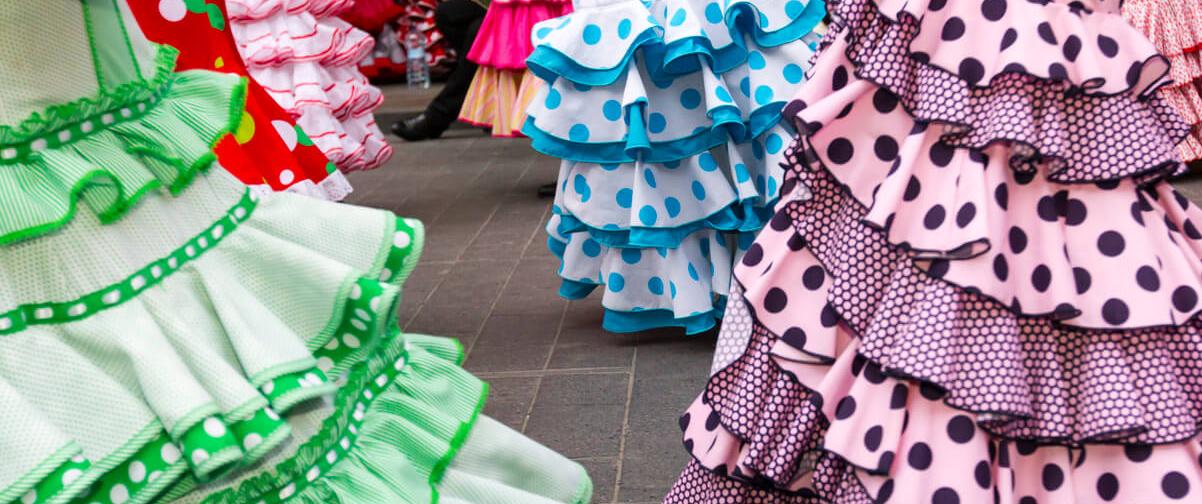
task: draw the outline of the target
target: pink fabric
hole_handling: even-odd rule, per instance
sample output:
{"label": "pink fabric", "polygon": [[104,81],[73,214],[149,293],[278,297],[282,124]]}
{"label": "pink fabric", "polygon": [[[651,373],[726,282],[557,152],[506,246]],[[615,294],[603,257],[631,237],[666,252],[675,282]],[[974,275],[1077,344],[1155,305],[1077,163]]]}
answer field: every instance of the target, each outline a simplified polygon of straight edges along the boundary
{"label": "pink fabric", "polygon": [[504,70],[524,70],[526,58],[532,53],[534,48],[531,39],[531,32],[534,25],[542,21],[567,14],[572,11],[571,4],[566,2],[526,1],[498,2],[494,1],[490,5],[475,41],[468,55],[468,59],[478,64]]}

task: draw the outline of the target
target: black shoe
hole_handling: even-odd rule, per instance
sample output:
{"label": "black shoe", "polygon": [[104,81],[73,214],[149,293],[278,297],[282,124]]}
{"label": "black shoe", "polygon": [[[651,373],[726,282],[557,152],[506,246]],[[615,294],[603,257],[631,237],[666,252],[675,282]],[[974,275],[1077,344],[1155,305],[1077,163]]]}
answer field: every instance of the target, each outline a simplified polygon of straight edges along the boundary
{"label": "black shoe", "polygon": [[537,193],[539,198],[550,198],[556,196],[556,186],[555,182],[550,184],[546,184],[538,187]]}
{"label": "black shoe", "polygon": [[392,126],[392,132],[398,136],[408,141],[419,141],[439,138],[446,128],[439,128],[432,124],[424,113],[410,118],[395,122]]}

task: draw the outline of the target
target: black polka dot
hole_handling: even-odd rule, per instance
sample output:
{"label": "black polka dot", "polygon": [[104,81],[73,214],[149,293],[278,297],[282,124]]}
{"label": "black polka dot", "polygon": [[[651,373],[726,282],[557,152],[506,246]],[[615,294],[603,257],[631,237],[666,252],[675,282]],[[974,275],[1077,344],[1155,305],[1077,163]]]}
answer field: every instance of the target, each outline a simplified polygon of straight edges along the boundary
{"label": "black polka dot", "polygon": [[1102,315],[1104,320],[1108,323],[1116,326],[1125,323],[1129,318],[1129,309],[1126,303],[1121,300],[1113,297],[1104,303],[1102,309]]}
{"label": "black polka dot", "polygon": [[1016,30],[1010,27],[1004,34],[998,51],[1004,51],[1012,46],[1017,40],[1018,34]]}
{"label": "black polka dot", "polygon": [[1054,222],[1059,219],[1060,210],[1055,197],[1051,196],[1043,196],[1037,203],[1037,215],[1043,220],[1049,222]]}
{"label": "black polka dot", "polygon": [[804,348],[807,340],[807,336],[804,330],[799,327],[792,327],[787,329],[782,336],[782,340],[787,344],[795,348],[800,349]]}
{"label": "black polka dot", "polygon": [[1125,249],[1125,241],[1120,233],[1113,231],[1105,231],[1099,237],[1097,243],[1098,250],[1104,255],[1111,257],[1115,257],[1121,254]]}
{"label": "black polka dot", "polygon": [[1053,63],[1049,65],[1048,74],[1051,79],[1058,80],[1068,80],[1068,72],[1065,66],[1059,63]]}
{"label": "black polka dot", "polygon": [[1008,188],[1006,184],[1002,183],[995,188],[994,195],[995,201],[1001,209],[1005,210],[1008,209]]}
{"label": "black polka dot", "polygon": [[928,6],[928,10],[933,11],[937,11],[942,9],[946,4],[948,0],[931,0]]}
{"label": "black polka dot", "polygon": [[1101,475],[1098,479],[1096,485],[1096,489],[1098,494],[1101,499],[1108,502],[1113,500],[1117,496],[1119,489],[1119,482],[1117,477],[1113,474],[1108,472]]}
{"label": "black polka dot", "polygon": [[841,89],[847,85],[849,78],[849,74],[846,68],[841,65],[835,69],[832,76],[832,88],[837,91]]}
{"label": "black polka dot", "polygon": [[1159,276],[1155,269],[1149,266],[1142,266],[1137,270],[1136,279],[1139,286],[1148,291],[1154,292],[1160,289],[1160,285],[1161,285]]}
{"label": "black polka dot", "polygon": [[907,456],[907,463],[913,468],[919,470],[925,470],[929,468],[932,462],[932,452],[929,446],[922,442],[918,442],[911,447]]}
{"label": "black polka dot", "polygon": [[1051,270],[1045,265],[1041,264],[1034,269],[1031,276],[1031,281],[1033,286],[1038,292],[1043,293],[1047,291],[1050,286],[1052,278]]}
{"label": "black polka dot", "polygon": [[1009,267],[1004,255],[998,254],[995,258],[993,264],[993,270],[996,277],[1001,281],[1005,281],[1008,279]]}
{"label": "black polka dot", "polygon": [[774,214],[769,224],[774,231],[784,231],[792,226],[792,222],[791,218],[786,211],[782,210]]}
{"label": "black polka dot", "polygon": [[691,414],[686,413],[678,418],[678,424],[681,430],[685,431],[691,422]]}
{"label": "black polka dot", "polygon": [[1119,53],[1119,47],[1117,42],[1115,39],[1099,34],[1097,42],[1099,48],[1106,57],[1114,58]]}
{"label": "black polka dot", "polygon": [[800,251],[805,247],[807,243],[805,239],[798,233],[794,232],[790,237],[787,242],[787,246],[793,251]]}
{"label": "black polka dot", "polygon": [[784,290],[777,287],[772,287],[767,293],[764,298],[763,305],[768,312],[773,313],[778,313],[784,310],[788,302],[787,296]]}
{"label": "black polka dot", "polygon": [[1082,49],[1082,41],[1075,35],[1071,35],[1066,40],[1063,46],[1063,53],[1066,59],[1071,62],[1075,62]]}
{"label": "black polka dot", "polygon": [[1020,185],[1026,185],[1032,182],[1038,174],[1035,170],[1024,170],[1022,171],[1016,171],[1014,174],[1015,182]]}
{"label": "black polka dot", "polygon": [[895,159],[898,155],[899,146],[896,140],[889,136],[879,136],[874,143],[874,153],[881,161],[890,161]]}
{"label": "black polka dot", "polygon": [[837,138],[828,145],[827,150],[827,155],[830,160],[837,164],[844,164],[851,160],[854,154],[854,147],[849,139],[843,138]]}
{"label": "black polka dot", "polygon": [[917,199],[921,191],[921,184],[915,176],[911,176],[903,195],[903,199],[908,202]]}
{"label": "black polka dot", "polygon": [[1035,498],[1031,496],[1025,496],[1019,499],[1018,504],[1039,504]]}
{"label": "black polka dot", "polygon": [[954,149],[941,143],[935,143],[930,149],[929,155],[931,162],[940,167],[947,167],[951,162],[954,155]]}
{"label": "black polka dot", "polygon": [[1007,10],[1007,4],[1006,0],[985,0],[982,4],[981,8],[982,14],[988,21],[997,21],[1004,17]]}
{"label": "black polka dot", "polygon": [[928,230],[932,230],[936,229],[942,225],[946,217],[946,211],[942,205],[937,204],[929,209],[924,218],[924,225]]}
{"label": "black polka dot", "polygon": [[704,426],[706,430],[711,432],[715,430],[719,427],[721,423],[719,414],[715,411],[711,411],[707,418]]}
{"label": "black polka dot", "polygon": [[807,268],[802,277],[803,285],[810,290],[818,290],[822,285],[825,280],[826,274],[822,266],[814,265]]}
{"label": "black polka dot", "polygon": [[1023,74],[1027,73],[1026,67],[1021,64],[1016,62],[1013,62],[1008,64],[1003,67],[1002,73],[1014,73]]}
{"label": "black polka dot", "polygon": [[944,391],[940,387],[928,382],[921,382],[919,389],[922,396],[927,399],[933,401],[942,399],[944,395]]}
{"label": "black polka dot", "polygon": [[984,489],[990,488],[992,481],[991,467],[987,461],[980,461],[974,469],[974,478],[980,487]]}
{"label": "black polka dot", "polygon": [[883,436],[883,427],[879,426],[874,426],[867,430],[864,437],[864,443],[866,448],[871,452],[877,451],[880,447]]}
{"label": "black polka dot", "polygon": [[853,376],[859,377],[864,368],[868,362],[867,358],[860,354],[856,354],[853,359],[853,362],[851,368],[851,372]]}
{"label": "black polka dot", "polygon": [[908,393],[908,389],[904,384],[898,383],[894,385],[891,395],[890,404],[890,409],[900,409],[904,408],[907,402]]}
{"label": "black polka dot", "polygon": [[893,463],[895,456],[892,451],[884,451],[878,461],[877,470],[884,475],[889,473]]}
{"label": "black polka dot", "polygon": [[1186,236],[1192,240],[1202,240],[1202,234],[1196,226],[1192,221],[1187,219],[1182,226]]}
{"label": "black polka dot", "polygon": [[970,202],[963,204],[957,213],[956,218],[957,227],[964,228],[968,226],[976,216],[976,208],[974,204]]}
{"label": "black polka dot", "polygon": [[966,26],[963,20],[958,17],[953,16],[944,23],[941,34],[941,38],[945,41],[953,41],[962,37],[966,31]]}
{"label": "black polka dot", "polygon": [[975,431],[975,426],[971,418],[965,415],[957,415],[950,420],[947,426],[947,433],[950,439],[958,443],[965,444],[973,439]]}
{"label": "black polka dot", "polygon": [[1138,202],[1134,202],[1131,207],[1131,214],[1133,218],[1136,222],[1142,226],[1146,224],[1142,216],[1143,210]]}
{"label": "black polka dot", "polygon": [[942,487],[935,491],[932,498],[932,504],[960,504],[960,497],[953,489],[946,487]]}
{"label": "black polka dot", "polygon": [[835,414],[837,420],[845,420],[853,415],[856,410],[856,402],[853,397],[848,396],[841,399],[837,405]]}
{"label": "black polka dot", "polygon": [[864,369],[864,378],[870,383],[879,385],[885,382],[886,376],[878,363],[874,362],[869,362],[867,366]]}
{"label": "black polka dot", "polygon": [[1073,267],[1073,273],[1077,294],[1083,294],[1088,291],[1092,284],[1092,278],[1089,272],[1083,268],[1077,267]]}
{"label": "black polka dot", "polygon": [[1028,456],[1034,453],[1038,447],[1033,441],[1023,439],[1015,442],[1015,446],[1016,450],[1020,455],[1024,456]]}
{"label": "black polka dot", "polygon": [[1045,21],[1040,23],[1037,29],[1037,32],[1041,39],[1050,44],[1058,44],[1058,42],[1051,24]]}
{"label": "black polka dot", "polygon": [[1181,499],[1188,495],[1190,489],[1190,485],[1188,479],[1181,472],[1173,471],[1168,473],[1162,478],[1161,487],[1165,495],[1173,499]]}
{"label": "black polka dot", "polygon": [[1143,68],[1142,62],[1137,61],[1128,69],[1127,76],[1127,81],[1128,85],[1133,87],[1139,83]]}
{"label": "black polka dot", "polygon": [[1188,312],[1194,309],[1198,301],[1198,297],[1196,292],[1193,288],[1186,286],[1181,286],[1174,290],[1172,294],[1172,303],[1177,310],[1183,312]]}
{"label": "black polka dot", "polygon": [[1016,226],[1010,228],[1008,236],[1010,249],[1013,254],[1020,254],[1028,247],[1028,238],[1025,232],[1020,228]]}
{"label": "black polka dot", "polygon": [[1137,463],[1143,462],[1149,459],[1152,453],[1152,446],[1143,444],[1131,444],[1127,445],[1124,445],[1124,455],[1131,461]]}
{"label": "black polka dot", "polygon": [[1065,210],[1066,223],[1071,226],[1076,226],[1082,224],[1085,220],[1087,216],[1087,207],[1081,200],[1075,199],[1070,199],[1066,202],[1067,207]]}
{"label": "black polka dot", "polygon": [[933,278],[942,278],[946,275],[950,268],[950,261],[945,259],[937,259],[931,260],[926,272]]}
{"label": "black polka dot", "polygon": [[894,482],[891,478],[881,485],[877,493],[876,502],[883,503],[888,501],[892,495],[894,490]]}
{"label": "black polka dot", "polygon": [[895,110],[899,102],[897,96],[882,87],[877,90],[873,96],[873,101],[874,107],[880,114],[888,114]]}
{"label": "black polka dot", "polygon": [[754,266],[758,264],[762,261],[764,255],[762,246],[758,243],[753,243],[753,245],[748,249],[743,258],[743,264],[747,266]]}
{"label": "black polka dot", "polygon": [[820,321],[823,326],[827,328],[833,327],[838,323],[839,317],[835,309],[828,303],[824,306],[820,315]]}
{"label": "black polka dot", "polygon": [[1044,466],[1042,471],[1041,478],[1043,486],[1047,491],[1056,491],[1064,482],[1064,474],[1061,468],[1055,464],[1049,463]]}
{"label": "black polka dot", "polygon": [[976,85],[984,78],[985,72],[984,65],[977,59],[969,57],[962,60],[959,66],[959,73],[962,79],[971,85]]}

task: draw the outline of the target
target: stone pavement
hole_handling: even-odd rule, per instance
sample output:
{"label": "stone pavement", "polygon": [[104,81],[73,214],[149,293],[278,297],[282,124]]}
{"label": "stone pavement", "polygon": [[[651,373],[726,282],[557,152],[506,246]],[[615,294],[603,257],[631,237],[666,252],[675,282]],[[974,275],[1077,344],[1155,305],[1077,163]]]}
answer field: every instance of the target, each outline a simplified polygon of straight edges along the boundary
{"label": "stone pavement", "polygon": [[[715,334],[688,337],[676,329],[620,336],[602,331],[599,293],[583,301],[568,302],[557,296],[557,259],[546,249],[543,227],[550,213],[550,200],[536,198],[537,186],[555,181],[558,161],[535,153],[524,139],[491,139],[475,128],[455,127],[440,140],[409,144],[393,138],[397,153],[388,165],[371,172],[350,175],[356,190],[348,202],[382,208],[424,221],[429,234],[423,260],[405,287],[401,318],[406,331],[457,337],[467,349],[466,368],[492,384],[486,413],[585,465],[596,482],[595,503],[658,504],[688,459],[681,445],[677,417],[701,389],[708,373]],[[419,111],[435,90],[386,89],[388,99],[378,122],[386,129],[399,114]],[[1178,184],[1195,201],[1202,201],[1202,179]]]}
{"label": "stone pavement", "polygon": [[[595,481],[595,503],[658,503],[688,459],[681,445],[677,418],[701,389],[707,376],[715,334],[687,337],[679,330],[620,335],[602,331],[599,293],[583,301],[568,302],[557,296],[557,259],[546,249],[544,227],[552,201],[536,197],[537,186],[556,181],[558,161],[535,153],[524,139],[493,139],[474,128],[454,128],[440,140],[409,144],[393,138],[397,153],[389,164],[375,171],[350,175],[355,192],[347,202],[386,209],[424,221],[428,235],[423,260],[405,286],[401,320],[406,331],[457,337],[467,349],[466,368],[492,384],[486,413],[585,465]],[[390,111],[409,109],[425,101],[402,94],[390,92]],[[378,121],[385,129],[397,115],[383,112]]]}

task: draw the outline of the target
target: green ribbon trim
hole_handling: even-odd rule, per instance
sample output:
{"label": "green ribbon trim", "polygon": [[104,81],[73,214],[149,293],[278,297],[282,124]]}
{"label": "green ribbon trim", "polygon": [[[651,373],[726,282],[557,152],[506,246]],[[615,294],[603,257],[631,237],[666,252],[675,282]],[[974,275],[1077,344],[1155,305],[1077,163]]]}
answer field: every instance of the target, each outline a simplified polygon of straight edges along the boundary
{"label": "green ribbon trim", "polygon": [[66,302],[45,302],[24,304],[0,314],[0,336],[15,334],[31,326],[62,324],[87,318],[99,312],[116,307],[134,298],[141,292],[160,283],[187,264],[197,259],[213,248],[249,217],[257,205],[257,198],[247,191],[239,202],[228,211],[226,215],[167,256],[152,262],[120,282]]}

